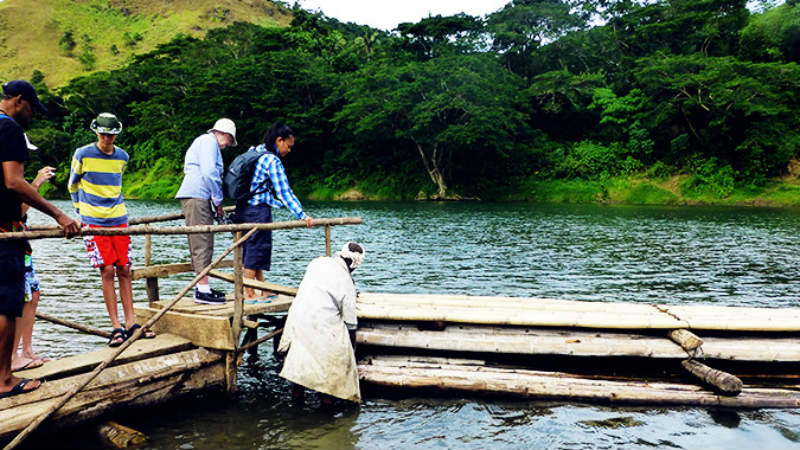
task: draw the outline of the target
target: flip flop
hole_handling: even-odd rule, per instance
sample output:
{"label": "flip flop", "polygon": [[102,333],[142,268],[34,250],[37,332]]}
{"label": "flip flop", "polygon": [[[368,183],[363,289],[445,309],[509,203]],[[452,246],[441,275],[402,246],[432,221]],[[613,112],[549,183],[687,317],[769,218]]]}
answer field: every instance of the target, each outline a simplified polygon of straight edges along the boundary
{"label": "flip flop", "polygon": [[265,296],[255,297],[251,299],[245,300],[245,303],[251,304],[260,303],[271,303],[272,299],[277,298],[277,294],[272,294],[274,295],[269,295]]}
{"label": "flip flop", "polygon": [[41,386],[41,383],[34,388],[26,390],[24,389],[26,385],[30,382],[35,380],[27,378],[23,378],[20,382],[15,385],[10,391],[4,393],[0,393],[0,398],[5,398],[33,391],[37,389]]}
{"label": "flip flop", "polygon": [[114,328],[108,342],[109,347],[117,347],[123,344],[127,337],[123,328]]}
{"label": "flip flop", "polygon": [[12,368],[12,372],[33,369],[40,367],[46,362],[40,359],[31,359],[28,363],[23,365],[23,366],[16,368]]}
{"label": "flip flop", "polygon": [[50,362],[53,360],[45,355],[44,357],[37,354],[35,354],[30,358],[33,359],[40,360],[44,363]]}
{"label": "flip flop", "polygon": [[[141,338],[148,339],[152,339],[156,337],[156,335],[153,331],[148,328],[145,328],[142,334]],[[136,323],[126,330],[126,334],[127,332],[127,337],[131,337],[137,329],[142,328],[140,324]]]}

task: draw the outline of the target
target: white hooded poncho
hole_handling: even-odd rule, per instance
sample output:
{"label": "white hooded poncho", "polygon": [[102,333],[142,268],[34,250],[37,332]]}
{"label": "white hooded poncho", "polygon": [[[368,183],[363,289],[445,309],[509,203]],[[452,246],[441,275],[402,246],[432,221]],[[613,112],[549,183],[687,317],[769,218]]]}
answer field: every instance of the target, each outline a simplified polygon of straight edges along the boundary
{"label": "white hooded poncho", "polygon": [[349,337],[348,328],[355,329],[357,323],[356,314],[356,295],[354,282],[344,261],[338,257],[318,257],[309,264],[296,296],[290,308],[278,351],[287,353],[280,376],[296,384],[339,398],[356,402],[361,400],[355,355]]}

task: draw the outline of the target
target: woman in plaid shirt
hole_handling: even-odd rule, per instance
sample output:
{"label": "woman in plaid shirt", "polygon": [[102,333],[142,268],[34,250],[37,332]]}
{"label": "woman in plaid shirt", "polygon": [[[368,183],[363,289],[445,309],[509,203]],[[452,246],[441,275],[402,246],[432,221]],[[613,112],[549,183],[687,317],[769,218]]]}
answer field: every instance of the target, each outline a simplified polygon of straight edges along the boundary
{"label": "woman in plaid shirt", "polygon": [[[260,192],[237,205],[236,212],[237,221],[241,223],[272,223],[271,208],[280,208],[284,206],[299,220],[305,220],[307,227],[313,226],[313,220],[305,213],[301,204],[290,188],[283,164],[280,159],[290,153],[295,143],[295,132],[283,123],[275,123],[264,135],[263,144],[247,150],[264,153],[258,160],[251,184],[251,192]],[[271,263],[272,237],[270,229],[256,232],[243,246],[244,277],[264,281],[264,270],[269,271]],[[247,302],[254,302],[276,295],[271,292],[261,292],[262,297],[256,297],[253,288],[245,288],[245,297]]]}

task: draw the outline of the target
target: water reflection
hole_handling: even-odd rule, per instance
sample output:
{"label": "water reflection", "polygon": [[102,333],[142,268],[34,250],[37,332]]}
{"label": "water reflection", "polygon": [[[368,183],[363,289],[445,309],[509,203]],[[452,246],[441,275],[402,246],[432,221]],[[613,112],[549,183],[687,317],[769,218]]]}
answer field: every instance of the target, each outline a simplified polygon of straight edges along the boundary
{"label": "water reflection", "polygon": [[[305,206],[314,217],[361,216],[365,225],[332,228],[334,245],[350,240],[364,243],[369,257],[355,276],[362,291],[438,293],[565,298],[585,300],[766,306],[799,306],[796,292],[800,292],[800,211],[733,208],[696,208],[457,203],[309,203]],[[277,366],[267,345],[257,358],[247,358],[240,371],[240,390],[233,399],[211,395],[121,417],[122,422],[149,434],[151,449],[354,448],[474,449],[583,448],[799,448],[800,413],[791,409],[737,412],[738,422],[730,414],[695,408],[624,408],[450,396],[398,398],[394,392],[373,391],[360,408],[323,411],[313,395],[304,408],[292,408],[288,385],[277,376]],[[101,328],[109,328],[96,271],[90,268],[81,241],[48,240],[34,242],[34,258],[42,283],[41,311]],[[271,282],[297,286],[309,260],[325,252],[323,229],[276,231]],[[105,345],[105,340],[39,321],[35,331],[35,346],[40,352],[59,358]],[[153,263],[188,261],[185,236],[154,237]],[[179,211],[176,202],[128,201],[132,217]],[[61,447],[102,448],[89,430],[71,439],[58,437]],[[175,295],[192,276],[186,274],[161,282],[161,296]],[[638,426],[599,427],[585,425],[626,417]],[[142,264],[143,236],[133,237],[135,263]],[[146,302],[143,281],[134,284],[136,302]],[[33,212],[33,223],[50,223],[50,219]],[[231,241],[230,236],[219,236],[218,252]],[[290,220],[283,210],[274,220]],[[70,209],[68,202],[59,202],[59,208]]]}

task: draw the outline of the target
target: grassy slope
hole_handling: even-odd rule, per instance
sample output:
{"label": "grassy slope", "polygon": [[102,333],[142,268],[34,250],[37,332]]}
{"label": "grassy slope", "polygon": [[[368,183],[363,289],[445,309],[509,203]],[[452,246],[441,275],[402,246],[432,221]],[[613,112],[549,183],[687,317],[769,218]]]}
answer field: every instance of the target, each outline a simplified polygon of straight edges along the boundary
{"label": "grassy slope", "polygon": [[731,194],[721,199],[709,190],[686,188],[686,182],[691,180],[689,175],[676,175],[663,179],[653,179],[642,176],[635,176],[627,178],[616,178],[599,181],[573,180],[542,180],[531,178],[514,193],[502,197],[507,200],[531,200],[543,202],[568,203],[602,203],[648,205],[711,205],[785,207],[800,207],[800,162],[793,160],[789,165],[787,174],[779,178],[771,179],[763,186],[748,186],[735,188]]}
{"label": "grassy slope", "polygon": [[[0,80],[30,77],[33,70],[37,69],[45,73],[45,82],[51,87],[57,87],[74,77],[87,73],[78,59],[86,44],[90,46],[97,62],[96,71],[122,67],[131,54],[146,52],[167,41],[179,33],[201,36],[208,30],[238,21],[246,21],[262,25],[286,26],[292,18],[286,10],[266,0],[1,0],[0,5]],[[76,45],[72,56],[67,56],[58,43],[67,30],[72,30]],[[133,46],[125,45],[124,33],[141,35],[143,39]],[[120,53],[114,55],[110,49],[115,44]]]}

